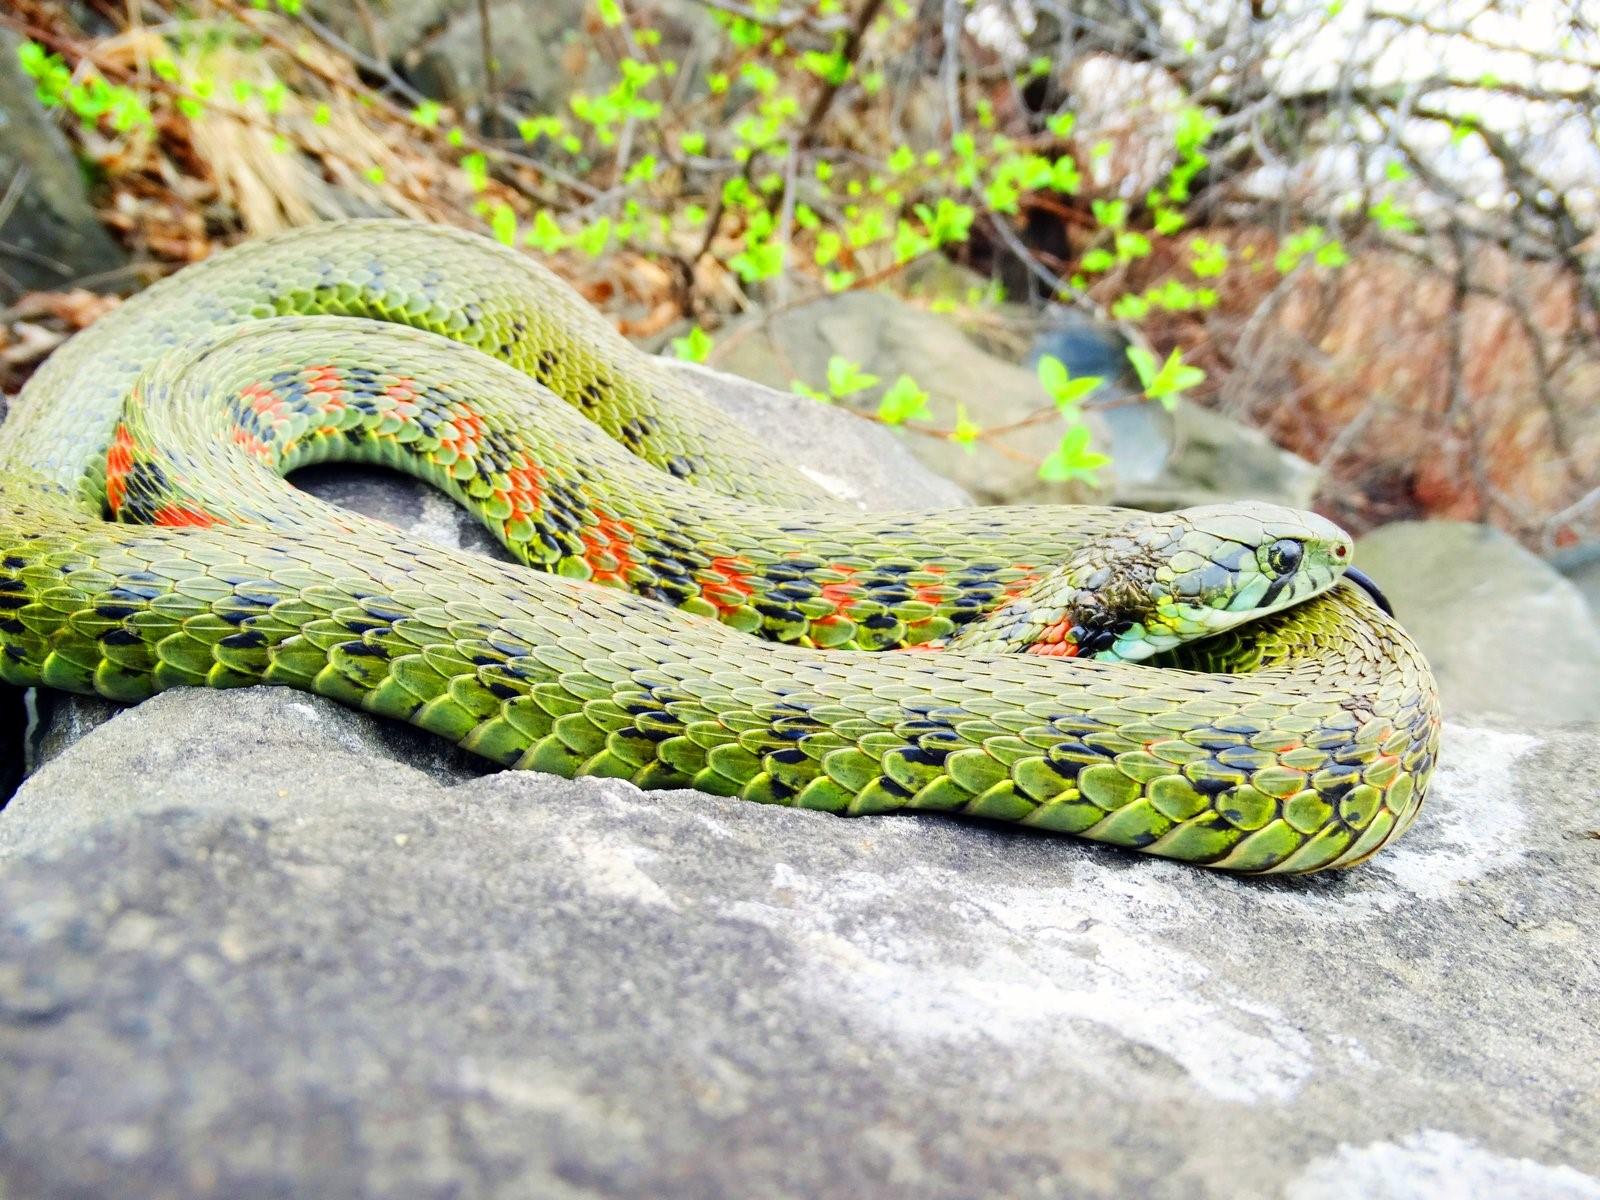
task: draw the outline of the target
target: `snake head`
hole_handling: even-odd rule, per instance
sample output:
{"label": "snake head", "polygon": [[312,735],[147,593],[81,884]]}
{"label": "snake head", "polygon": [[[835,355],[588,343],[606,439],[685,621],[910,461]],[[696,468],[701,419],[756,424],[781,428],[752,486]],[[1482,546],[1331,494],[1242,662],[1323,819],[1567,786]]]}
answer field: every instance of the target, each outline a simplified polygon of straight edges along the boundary
{"label": "snake head", "polygon": [[1334,524],[1314,514],[1258,502],[1236,502],[1155,514],[1133,513],[1124,528],[1084,543],[1064,565],[950,641],[950,647],[1134,662],[1291,606],[1329,589],[1343,574],[1352,556],[1352,539]]}

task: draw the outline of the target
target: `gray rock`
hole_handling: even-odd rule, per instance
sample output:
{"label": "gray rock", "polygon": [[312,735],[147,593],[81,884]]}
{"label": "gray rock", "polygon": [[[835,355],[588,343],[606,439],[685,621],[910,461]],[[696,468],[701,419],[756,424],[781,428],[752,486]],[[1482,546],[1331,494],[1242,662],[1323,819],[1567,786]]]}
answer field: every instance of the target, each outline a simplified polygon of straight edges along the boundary
{"label": "gray rock", "polygon": [[1383,526],[1358,541],[1354,561],[1383,587],[1404,624],[1423,648],[1436,674],[1447,713],[1503,714],[1537,725],[1600,720],[1600,628],[1577,588],[1549,565],[1497,530],[1470,523],[1447,521],[1411,522]]}
{"label": "gray rock", "polygon": [[[829,360],[838,354],[888,383],[904,372],[929,393],[934,426],[953,428],[960,405],[984,428],[1010,426],[1050,405],[1033,371],[983,350],[946,319],[882,293],[858,292],[829,297],[795,309],[763,315],[725,335],[712,357],[717,367],[782,390],[795,380],[825,388]],[[922,464],[986,503],[1106,502],[1078,484],[1065,485],[1038,480],[1035,467],[1060,437],[1060,422],[1052,417],[1013,431],[972,449],[902,428],[895,431]]]}
{"label": "gray rock", "polygon": [[[1315,466],[1272,443],[1263,433],[1193,404],[1180,403],[1174,413],[1135,400],[1117,371],[1121,359],[1105,329],[1078,321],[1064,331],[1059,323],[1022,339],[1002,337],[997,329],[965,331],[951,321],[882,293],[850,293],[760,317],[726,335],[713,357],[718,367],[781,389],[798,379],[816,388],[824,382],[830,357],[841,355],[887,382],[906,372],[928,391],[937,426],[952,428],[959,404],[985,428],[1012,427],[1049,404],[1032,368],[1016,365],[1025,356],[1031,365],[1044,352],[1063,357],[1074,376],[1102,372],[1108,379],[1103,397],[1122,402],[1090,414],[1099,446],[1112,457],[1101,492],[1039,481],[1034,467],[1052,451],[1062,427],[1051,418],[1023,424],[975,451],[910,431],[896,431],[920,462],[986,503],[1109,503],[1147,509],[1167,509],[1247,497],[1308,508],[1320,480]],[[918,295],[948,295],[970,277],[968,273],[924,270],[911,280]],[[999,325],[1020,333],[1039,320],[1009,305]]]}
{"label": "gray rock", "polygon": [[128,257],[104,229],[89,202],[83,172],[67,139],[35,98],[35,82],[22,72],[16,55],[20,40],[10,31],[0,27],[0,180],[24,179],[16,204],[0,227],[0,299],[23,291],[60,289],[85,276],[110,271],[125,265]]}
{"label": "gray rock", "polygon": [[509,773],[480,776],[436,744],[313,697],[261,688],[225,694],[171,693],[120,715],[33,776],[0,821],[0,1190],[19,1197],[546,1196],[1290,1197],[1307,1200],[1478,1195],[1525,1200],[1600,1196],[1600,1120],[1592,1074],[1600,1037],[1581,998],[1600,989],[1590,930],[1600,910],[1596,792],[1572,787],[1600,755],[1600,729],[1539,737],[1452,726],[1433,803],[1408,838],[1356,872],[1277,883],[1224,877],[1063,839],[931,817],[840,818],[695,795]]}
{"label": "gray rock", "polygon": [[863,509],[947,507],[972,504],[971,497],[955,483],[920,468],[916,456],[884,427],[839,408],[824,406],[790,391],[782,391],[694,363],[663,357],[662,364],[684,376],[703,395],[760,436],[764,444],[841,499]]}
{"label": "gray rock", "polygon": [[1146,402],[1108,411],[1105,415],[1112,432],[1110,446],[1118,482],[1111,502],[1144,509],[1162,510],[1241,499],[1264,500],[1297,508],[1309,508],[1321,480],[1316,466],[1273,443],[1263,432],[1193,403],[1181,400],[1171,413]]}
{"label": "gray rock", "polygon": [[1572,549],[1556,556],[1554,561],[1558,567],[1577,587],[1596,616],[1600,621],[1600,541]]}

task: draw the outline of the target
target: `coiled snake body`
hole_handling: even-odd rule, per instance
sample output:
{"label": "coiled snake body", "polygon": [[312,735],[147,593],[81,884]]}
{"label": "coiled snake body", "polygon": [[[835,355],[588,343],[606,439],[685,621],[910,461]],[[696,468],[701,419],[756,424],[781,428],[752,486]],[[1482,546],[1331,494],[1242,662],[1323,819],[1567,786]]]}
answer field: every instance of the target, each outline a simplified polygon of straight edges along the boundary
{"label": "coiled snake body", "polygon": [[[148,290],[70,341],[35,375],[0,432],[0,680],[136,700],[169,686],[285,683],[429,729],[503,764],[857,814],[923,808],[1007,820],[1233,870],[1300,872],[1359,862],[1406,828],[1422,804],[1440,727],[1434,683],[1416,646],[1357,587],[1335,581],[1349,542],[1319,518],[1251,504],[1158,517],[1094,507],[851,514],[722,418],[673,374],[629,346],[560,281],[522,256],[467,234],[393,221],[312,227],[224,252]],[[279,478],[301,464],[334,458],[376,460],[424,477],[472,507],[526,568],[421,544],[395,529],[313,501]],[[1088,658],[1129,659],[1168,650],[1157,666]],[[943,652],[847,653],[935,645]],[[1220,629],[1216,637],[1171,649],[1180,638]]]}

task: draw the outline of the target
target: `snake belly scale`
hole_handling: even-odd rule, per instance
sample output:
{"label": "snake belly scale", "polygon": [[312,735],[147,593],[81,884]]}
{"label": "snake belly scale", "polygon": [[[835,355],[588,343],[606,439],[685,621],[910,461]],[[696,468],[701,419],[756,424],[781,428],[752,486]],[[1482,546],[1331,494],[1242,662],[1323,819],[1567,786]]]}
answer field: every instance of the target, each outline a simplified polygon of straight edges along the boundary
{"label": "snake belly scale", "polygon": [[[226,251],[146,291],[64,345],[29,383],[0,432],[0,680],[135,700],[167,687],[288,684],[430,730],[504,765],[706,791],[849,814],[931,809],[1004,820],[1236,871],[1301,872],[1360,862],[1406,829],[1420,808],[1438,749],[1439,704],[1426,662],[1400,627],[1348,582],[1142,664],[1073,657],[1085,628],[1037,621],[1044,640],[1004,654],[968,636],[1001,613],[1020,611],[1055,566],[1136,521],[1115,509],[1056,508],[853,514],[731,425],[675,375],[628,345],[563,283],[524,257],[473,235],[401,222],[364,221],[309,228]],[[280,474],[331,457],[382,462],[427,478],[472,508],[524,566],[446,550],[298,494]],[[1203,581],[1267,547],[1322,544],[1287,517],[1243,507],[1188,529],[1183,518],[1153,519]],[[1093,633],[1107,647],[1156,630],[1126,620]],[[926,644],[950,644],[940,653],[861,653]]]}

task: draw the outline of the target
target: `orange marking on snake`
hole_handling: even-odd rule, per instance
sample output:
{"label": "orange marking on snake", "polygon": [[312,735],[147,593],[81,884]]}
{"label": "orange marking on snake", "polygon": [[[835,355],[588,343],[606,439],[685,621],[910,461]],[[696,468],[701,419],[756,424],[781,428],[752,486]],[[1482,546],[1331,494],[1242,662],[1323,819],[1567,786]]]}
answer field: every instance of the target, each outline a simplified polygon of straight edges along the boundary
{"label": "orange marking on snake", "polygon": [[386,386],[383,395],[394,403],[396,417],[404,421],[413,419],[416,414],[415,400],[419,394],[414,381],[409,377],[400,377]]}
{"label": "orange marking on snake", "polygon": [[266,443],[241,426],[235,426],[232,441],[241,447],[250,455],[255,458],[265,460],[270,458],[270,448]]}
{"label": "orange marking on snake", "polygon": [[173,527],[185,526],[192,527],[209,527],[218,523],[216,518],[198,509],[178,504],[167,504],[156,510],[153,514],[152,520],[154,525]]}
{"label": "orange marking on snake", "polygon": [[125,426],[119,422],[106,456],[106,495],[108,504],[113,514],[119,513],[126,496],[126,477],[132,466],[133,441]]}
{"label": "orange marking on snake", "polygon": [[461,403],[451,415],[450,424],[455,433],[448,437],[441,437],[441,445],[450,447],[458,456],[467,457],[482,439],[484,431],[484,422],[482,416],[469,406]]}
{"label": "orange marking on snake", "polygon": [[1040,580],[1040,575],[1031,564],[1014,564],[1012,569],[1023,572],[1022,576],[1006,584],[997,601],[997,605],[1012,600],[1031,589]]}
{"label": "orange marking on snake", "polygon": [[253,411],[259,415],[281,416],[284,402],[274,389],[263,383],[256,383],[245,386],[239,393],[240,399],[246,402]]}
{"label": "orange marking on snake", "polygon": [[747,558],[732,556],[716,556],[711,559],[708,569],[702,575],[702,595],[719,609],[724,614],[739,607],[755,590],[748,578],[748,568],[752,565]]}
{"label": "orange marking on snake", "polygon": [[624,583],[627,571],[636,564],[632,551],[633,525],[596,509],[594,513],[597,523],[581,535],[585,549],[584,558],[591,568],[593,581],[600,583]]}
{"label": "orange marking on snake", "polygon": [[322,395],[338,393],[343,391],[343,372],[338,368],[331,365],[305,367],[305,373],[308,393]]}
{"label": "orange marking on snake", "polygon": [[1082,651],[1080,645],[1068,636],[1073,623],[1069,620],[1063,619],[1049,626],[1042,632],[1037,640],[1025,648],[1025,652],[1037,656],[1060,657],[1078,657]]}
{"label": "orange marking on snake", "polygon": [[844,575],[844,580],[825,584],[820,587],[819,595],[833,606],[835,613],[842,613],[860,594],[860,588],[853,578],[858,572],[858,568],[842,563],[826,564],[826,569]]}
{"label": "orange marking on snake", "polygon": [[542,499],[544,472],[538,465],[529,463],[523,466],[510,468],[506,470],[507,487],[497,494],[509,503],[514,515],[530,514],[538,509]]}

